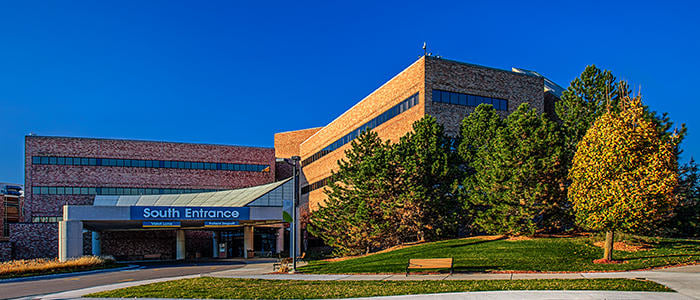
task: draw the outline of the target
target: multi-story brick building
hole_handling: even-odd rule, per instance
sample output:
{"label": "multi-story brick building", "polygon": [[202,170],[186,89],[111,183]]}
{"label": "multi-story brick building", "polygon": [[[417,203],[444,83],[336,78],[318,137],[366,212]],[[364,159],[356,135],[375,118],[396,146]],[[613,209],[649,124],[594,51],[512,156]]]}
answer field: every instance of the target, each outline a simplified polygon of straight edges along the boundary
{"label": "multi-story brick building", "polygon": [[326,198],[322,188],[333,170],[337,168],[337,161],[344,157],[344,152],[349,146],[349,142],[365,130],[370,129],[378,133],[380,139],[395,141],[412,129],[413,123],[426,115],[431,115],[445,127],[447,133],[454,136],[458,134],[460,121],[482,103],[492,104],[504,117],[523,103],[528,103],[539,112],[550,111],[557,97],[549,87],[552,83],[535,72],[518,69],[508,71],[432,57],[424,56],[419,59],[352,107],[326,126],[319,128],[288,132],[275,136],[275,147],[294,150],[285,150],[284,154],[294,153],[302,158],[302,203],[308,203],[310,210],[314,209]]}
{"label": "multi-story brick building", "polygon": [[[10,231],[17,258],[52,256],[57,256],[57,222],[63,218],[63,205],[92,205],[96,195],[149,195],[191,193],[237,189],[270,183],[275,180],[275,149],[268,148],[106,139],[28,136],[25,140],[25,174],[26,198],[23,208],[23,223],[17,224]],[[173,232],[115,233],[103,236],[103,253],[126,256],[129,249],[119,249],[131,244],[138,244],[135,240],[151,240],[164,237],[172,238]],[[188,245],[192,253],[211,253],[211,233],[188,231]],[[110,241],[110,235],[121,241],[116,244]]]}
{"label": "multi-story brick building", "polygon": [[[0,244],[0,260],[11,246],[15,258],[56,256],[58,252],[59,220],[65,233],[72,230],[72,239],[84,229],[92,230],[92,244],[90,234],[85,234],[84,242],[61,240],[61,247],[71,244],[71,254],[96,253],[90,247],[97,245],[103,254],[110,254],[127,259],[148,256],[156,252],[163,258],[181,258],[186,250],[188,256],[222,253],[218,242],[226,241],[230,244],[227,256],[238,256],[259,244],[268,249],[276,242],[278,252],[284,245],[284,225],[277,215],[282,206],[280,200],[291,198],[291,166],[285,162],[277,162],[276,158],[301,157],[301,212],[313,210],[326,199],[322,188],[352,140],[365,130],[372,129],[384,140],[396,141],[411,130],[413,123],[426,115],[431,115],[444,126],[448,134],[456,136],[462,119],[482,103],[491,104],[504,117],[523,103],[528,103],[538,111],[551,113],[562,88],[535,72],[519,69],[508,71],[432,57],[423,56],[326,126],[274,134],[274,149],[266,148],[106,139],[27,136],[25,142],[25,181],[26,197],[21,210],[21,222],[8,224],[4,230],[10,234]],[[204,198],[228,197],[229,202],[250,209],[250,218],[241,221],[236,231],[206,231],[201,221],[185,220],[182,225],[188,230],[143,229],[140,220],[128,216],[110,217],[106,219],[92,218],[90,212],[104,211],[102,205],[113,205],[116,211],[131,208],[118,206],[155,205],[162,200],[161,205],[179,205],[201,196],[192,196],[187,201],[170,194],[198,193]],[[230,247],[235,244],[239,252],[231,252]],[[206,193],[210,191],[236,190],[230,192]],[[158,198],[153,195],[172,195]],[[84,251],[77,251],[82,243]],[[274,206],[276,210],[265,210]]]}

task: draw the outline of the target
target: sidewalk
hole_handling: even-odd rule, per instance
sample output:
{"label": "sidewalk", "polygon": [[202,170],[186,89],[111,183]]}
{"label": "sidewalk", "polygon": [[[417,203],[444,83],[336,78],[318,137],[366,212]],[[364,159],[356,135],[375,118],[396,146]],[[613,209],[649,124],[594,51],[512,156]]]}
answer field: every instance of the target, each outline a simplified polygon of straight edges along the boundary
{"label": "sidewalk", "polygon": [[61,299],[78,298],[91,293],[147,284],[151,283],[203,276],[226,278],[241,278],[279,280],[478,280],[501,279],[505,280],[526,279],[553,279],[614,278],[647,279],[663,284],[679,293],[601,291],[498,291],[396,296],[380,297],[371,299],[463,299],[558,299],[565,298],[588,299],[700,299],[700,265],[689,266],[650,271],[619,272],[575,273],[524,273],[502,274],[480,273],[444,275],[412,275],[406,276],[399,274],[362,275],[344,274],[268,274],[272,269],[272,263],[252,263],[242,268],[197,275],[166,278],[134,282],[127,282],[59,293],[40,297],[40,299]]}
{"label": "sidewalk", "polygon": [[246,267],[239,269],[210,273],[205,276],[228,278],[239,278],[281,280],[496,280],[539,279],[581,279],[614,278],[647,279],[665,285],[681,294],[691,298],[700,299],[700,265],[695,265],[647,271],[613,272],[569,273],[465,273],[437,275],[412,275],[406,276],[402,274],[379,274],[375,275],[353,274],[267,274],[264,270],[271,270],[271,264],[257,264],[255,269]]}

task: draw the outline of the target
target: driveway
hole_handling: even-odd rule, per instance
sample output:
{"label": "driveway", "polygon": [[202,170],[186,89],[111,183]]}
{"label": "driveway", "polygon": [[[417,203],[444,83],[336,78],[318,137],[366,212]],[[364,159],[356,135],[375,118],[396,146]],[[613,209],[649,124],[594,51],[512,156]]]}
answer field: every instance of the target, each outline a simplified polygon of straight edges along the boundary
{"label": "driveway", "polygon": [[64,277],[52,279],[43,279],[15,282],[0,283],[0,298],[4,299],[26,297],[55,293],[117,283],[133,282],[167,277],[172,277],[215,272],[229,270],[243,267],[245,263],[238,261],[223,261],[219,262],[213,261],[211,262],[188,262],[179,264],[169,263],[156,263],[142,264],[141,268],[128,270],[98,273]]}

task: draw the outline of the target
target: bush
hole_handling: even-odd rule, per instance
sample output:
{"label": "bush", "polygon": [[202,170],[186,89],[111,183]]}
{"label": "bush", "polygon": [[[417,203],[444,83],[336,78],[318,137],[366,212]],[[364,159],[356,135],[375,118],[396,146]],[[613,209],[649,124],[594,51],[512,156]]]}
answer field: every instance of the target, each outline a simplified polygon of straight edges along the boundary
{"label": "bush", "polygon": [[58,273],[78,271],[99,268],[114,263],[113,258],[107,257],[104,258],[95,256],[86,256],[69,260],[61,263],[58,259],[45,259],[17,260],[0,263],[0,277],[16,277],[29,275]]}

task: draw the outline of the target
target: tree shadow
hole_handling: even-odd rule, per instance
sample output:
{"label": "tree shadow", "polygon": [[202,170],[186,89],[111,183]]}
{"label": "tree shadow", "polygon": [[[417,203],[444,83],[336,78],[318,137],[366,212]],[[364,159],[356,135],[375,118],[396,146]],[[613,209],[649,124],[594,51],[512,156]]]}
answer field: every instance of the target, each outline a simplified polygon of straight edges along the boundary
{"label": "tree shadow", "polygon": [[485,239],[473,241],[471,241],[467,243],[463,243],[452,245],[447,246],[447,247],[452,248],[457,248],[467,246],[471,246],[481,244],[498,241],[501,240],[505,240],[506,238],[507,237],[503,236],[495,239]]}

